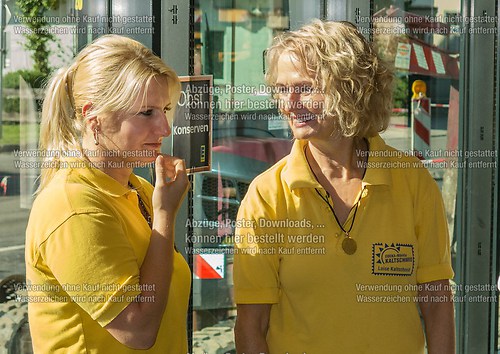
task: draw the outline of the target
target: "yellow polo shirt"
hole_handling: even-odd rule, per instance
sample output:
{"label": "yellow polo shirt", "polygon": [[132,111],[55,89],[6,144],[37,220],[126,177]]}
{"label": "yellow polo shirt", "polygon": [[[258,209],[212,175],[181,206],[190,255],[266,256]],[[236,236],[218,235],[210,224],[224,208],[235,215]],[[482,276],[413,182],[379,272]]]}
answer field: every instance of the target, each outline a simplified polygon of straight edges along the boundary
{"label": "yellow polo shirt", "polygon": [[[25,255],[27,276],[29,322],[35,353],[187,353],[186,319],[191,277],[189,268],[181,254],[175,253],[174,268],[167,305],[155,345],[147,351],[132,350],[119,342],[103,327],[109,323],[144,290],[139,285],[140,269],[148,248],[151,230],[139,210],[137,192],[152,216],[151,198],[154,187],[143,179],[132,174],[129,180],[136,190],[125,188],[111,177],[97,169],[89,168],[74,160],[72,166],[59,170],[51,182],[37,197],[34,203],[28,223]],[[146,290],[154,290],[153,285],[149,284]],[[155,301],[152,297],[143,301]]]}
{"label": "yellow polo shirt", "polygon": [[[305,141],[295,140],[291,153],[253,181],[240,207],[235,235],[236,250],[234,264],[234,291],[236,304],[272,304],[267,339],[271,354],[295,353],[318,354],[329,353],[350,354],[424,353],[424,336],[416,302],[417,284],[453,277],[450,259],[449,238],[442,198],[437,185],[428,172],[416,158],[407,156],[386,145],[380,136],[368,139],[370,151],[357,212],[350,235],[357,242],[357,251],[352,255],[346,254],[341,246],[345,237],[326,202],[319,196],[318,191],[326,198],[326,192],[312,174],[304,155]],[[343,227],[348,230],[353,220],[354,207]]]}

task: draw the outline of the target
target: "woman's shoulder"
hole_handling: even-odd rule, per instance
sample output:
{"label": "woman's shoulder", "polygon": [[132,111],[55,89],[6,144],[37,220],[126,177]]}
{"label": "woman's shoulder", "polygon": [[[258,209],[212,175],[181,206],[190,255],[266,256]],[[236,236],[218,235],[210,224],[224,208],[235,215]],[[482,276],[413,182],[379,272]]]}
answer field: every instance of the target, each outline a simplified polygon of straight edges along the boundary
{"label": "woman's shoulder", "polygon": [[32,243],[39,244],[43,241],[63,224],[79,213],[88,213],[95,212],[103,209],[96,206],[99,196],[89,187],[83,184],[72,181],[70,171],[60,170],[54,176],[44,189],[39,192],[34,201],[32,206],[26,231],[27,243]]}
{"label": "woman's shoulder", "polygon": [[94,209],[102,209],[104,200],[103,195],[89,183],[82,183],[80,176],[76,176],[74,170],[69,169],[58,171],[50,182],[36,197],[33,204],[32,212],[34,211],[51,209],[54,217],[63,216],[80,212],[90,211]]}
{"label": "woman's shoulder", "polygon": [[423,161],[417,157],[417,152],[410,150],[403,150],[397,149],[385,143],[383,139],[378,136],[370,140],[370,145],[376,148],[370,151],[368,166],[372,168],[371,176],[373,176],[373,171],[380,175],[387,175],[394,190],[396,190],[400,187],[405,189],[413,195],[419,195],[423,196],[427,193],[430,193],[438,191],[436,182],[430,173]]}
{"label": "woman's shoulder", "polygon": [[282,187],[282,173],[287,164],[287,160],[289,155],[287,155],[266,170],[261,173],[254,178],[250,184],[249,188],[257,190],[264,194],[269,194],[274,195],[277,189]]}
{"label": "woman's shoulder", "polygon": [[283,205],[288,188],[282,177],[283,169],[286,168],[288,156],[286,156],[253,179],[249,185],[248,189],[241,203],[241,209],[255,216],[258,213],[269,213],[274,214],[278,205]]}

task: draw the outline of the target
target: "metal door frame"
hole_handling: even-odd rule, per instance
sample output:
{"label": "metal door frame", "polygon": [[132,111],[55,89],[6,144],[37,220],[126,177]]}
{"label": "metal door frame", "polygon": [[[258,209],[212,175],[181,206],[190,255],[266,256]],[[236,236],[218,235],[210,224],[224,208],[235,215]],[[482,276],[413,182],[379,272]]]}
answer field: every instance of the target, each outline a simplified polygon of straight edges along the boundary
{"label": "metal door frame", "polygon": [[[459,169],[457,197],[457,250],[456,281],[458,285],[457,292],[458,299],[467,299],[471,296],[479,295],[499,298],[497,288],[476,292],[468,291],[466,287],[476,285],[493,285],[497,283],[498,269],[497,251],[498,245],[498,181],[498,168],[470,168]],[[498,151],[498,93],[496,87],[496,73],[498,69],[495,52],[497,36],[493,34],[469,35],[470,24],[464,24],[465,32],[461,41],[460,104],[459,135],[459,149],[464,152],[492,150]],[[457,331],[457,353],[497,353],[498,318],[498,303],[485,301],[481,302],[460,301],[455,303]],[[462,16],[470,18],[472,16],[496,16],[496,3],[489,0],[462,0]],[[476,23],[474,28],[495,28],[496,23]],[[463,157],[460,161],[468,164],[476,159]],[[491,160],[498,164],[498,157]]]}

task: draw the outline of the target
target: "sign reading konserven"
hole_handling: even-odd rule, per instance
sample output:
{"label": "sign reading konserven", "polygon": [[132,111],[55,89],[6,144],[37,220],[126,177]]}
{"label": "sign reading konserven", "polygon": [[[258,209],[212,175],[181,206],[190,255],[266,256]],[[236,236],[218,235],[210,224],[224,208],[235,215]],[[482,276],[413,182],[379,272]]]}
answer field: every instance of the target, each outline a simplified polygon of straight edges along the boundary
{"label": "sign reading konserven", "polygon": [[207,171],[211,171],[212,129],[212,103],[213,83],[211,74],[201,76],[186,76],[180,77],[181,85],[181,95],[175,113],[172,130],[172,151],[173,155],[185,160],[188,173]]}

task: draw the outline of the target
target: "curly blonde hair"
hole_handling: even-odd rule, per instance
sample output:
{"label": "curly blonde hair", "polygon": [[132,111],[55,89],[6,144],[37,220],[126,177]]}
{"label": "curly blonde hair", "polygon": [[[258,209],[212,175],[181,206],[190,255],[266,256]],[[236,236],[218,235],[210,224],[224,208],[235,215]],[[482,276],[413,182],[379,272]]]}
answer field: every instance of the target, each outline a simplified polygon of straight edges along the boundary
{"label": "curly blonde hair", "polygon": [[373,136],[387,128],[392,107],[393,73],[392,68],[380,59],[370,44],[352,23],[346,22],[336,22],[316,20],[295,31],[286,32],[275,38],[272,45],[267,51],[267,63],[266,82],[272,86],[276,84],[279,57],[284,52],[292,53],[302,64],[301,74],[314,80],[314,89],[324,94],[325,104],[323,115],[328,118],[335,117],[337,122],[338,133],[345,137],[360,138]]}

